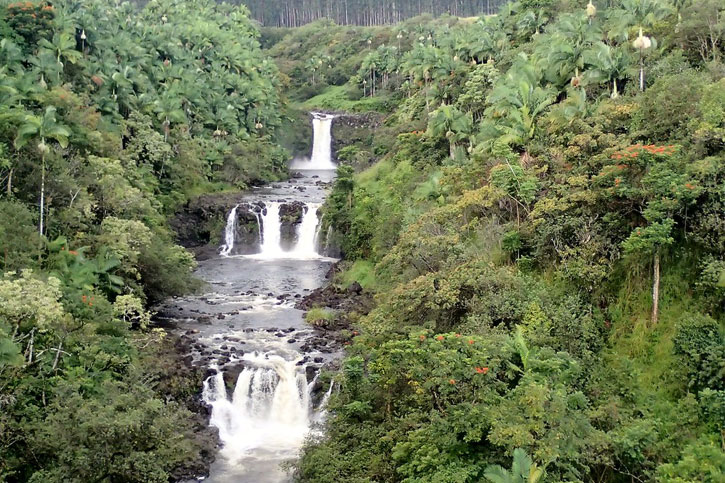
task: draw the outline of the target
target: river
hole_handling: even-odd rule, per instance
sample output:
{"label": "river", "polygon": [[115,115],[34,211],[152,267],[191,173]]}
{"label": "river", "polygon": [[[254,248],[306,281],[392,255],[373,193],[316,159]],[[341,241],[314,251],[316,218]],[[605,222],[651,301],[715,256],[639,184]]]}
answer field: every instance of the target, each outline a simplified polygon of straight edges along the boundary
{"label": "river", "polygon": [[[296,176],[287,181],[272,184],[240,195],[238,205],[229,212],[218,256],[200,262],[196,273],[209,287],[203,294],[173,299],[163,311],[172,315],[175,329],[194,336],[193,359],[195,364],[208,367],[208,375],[201,390],[204,401],[212,407],[211,424],[218,429],[222,446],[206,480],[215,483],[280,483],[291,479],[279,464],[296,458],[304,441],[324,416],[324,406],[332,388],[322,391],[318,382],[321,367],[337,357],[335,346],[321,339],[303,319],[303,312],[295,308],[295,302],[323,284],[334,259],[325,256],[325,236],[319,230],[320,222],[319,211],[335,173],[331,152],[331,116],[315,114],[313,118],[314,138],[311,159],[296,159],[291,167]],[[259,240],[239,236],[243,216],[256,221]],[[296,214],[297,218],[290,226],[285,221]]]}

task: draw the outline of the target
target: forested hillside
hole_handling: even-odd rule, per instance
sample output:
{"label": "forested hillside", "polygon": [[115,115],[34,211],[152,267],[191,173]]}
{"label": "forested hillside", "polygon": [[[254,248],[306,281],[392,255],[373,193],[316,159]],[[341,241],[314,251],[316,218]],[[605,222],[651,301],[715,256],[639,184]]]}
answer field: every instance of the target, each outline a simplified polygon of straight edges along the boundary
{"label": "forested hillside", "polygon": [[332,400],[325,435],[309,443],[296,470],[300,482],[406,481],[411,482],[607,481],[718,482],[725,478],[725,141],[724,7],[719,1],[620,0],[588,4],[553,0],[511,2],[497,16],[469,21],[421,18],[388,28],[346,29],[322,21],[291,31],[265,31],[264,37],[279,65],[292,100],[303,107],[352,112],[376,111],[386,116],[383,125],[339,150],[339,178],[324,210],[323,223],[334,228],[346,259],[334,280],[342,294],[355,281],[376,298],[370,313],[341,312],[319,307],[308,317],[315,323],[345,327],[351,340]]}
{"label": "forested hillside", "polygon": [[494,14],[507,0],[403,0],[388,2],[373,0],[235,0],[248,6],[253,17],[263,25],[273,27],[297,27],[324,18],[330,19],[341,25],[369,26],[395,23],[425,13],[435,15],[449,14],[454,16],[467,17]]}
{"label": "forested hillside", "polygon": [[162,330],[150,330],[150,303],[194,289],[193,256],[175,243],[165,217],[190,197],[203,192],[243,188],[254,182],[285,177],[287,155],[269,138],[280,121],[277,69],[259,50],[256,30],[245,9],[208,1],[153,0],[142,11],[127,3],[102,0],[60,2],[0,2],[0,269],[0,458],[0,481],[70,482],[111,481],[162,482],[201,474],[214,444],[196,439],[194,432],[205,432],[206,422],[195,419],[184,404],[197,394],[202,380],[193,374],[179,377],[180,366]]}

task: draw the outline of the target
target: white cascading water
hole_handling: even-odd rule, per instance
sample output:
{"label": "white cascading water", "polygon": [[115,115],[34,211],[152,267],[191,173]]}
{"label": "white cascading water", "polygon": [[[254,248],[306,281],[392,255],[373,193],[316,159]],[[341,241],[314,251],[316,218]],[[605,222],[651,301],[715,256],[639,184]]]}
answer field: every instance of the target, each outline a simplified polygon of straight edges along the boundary
{"label": "white cascading water", "polygon": [[315,241],[319,220],[317,215],[320,204],[310,203],[306,205],[302,220],[297,229],[297,235],[298,237],[296,245],[291,255],[295,257],[305,258],[318,256]]}
{"label": "white cascading water", "polygon": [[322,226],[323,225],[324,213],[323,216],[320,218],[315,231],[314,238],[314,242],[315,249],[318,254],[325,255],[324,249],[321,245],[320,239]]}
{"label": "white cascading water", "polygon": [[266,202],[266,211],[262,213],[262,238],[260,258],[270,259],[279,258],[283,258],[285,254],[280,245],[281,237],[280,203],[276,202]]}
{"label": "white cascading water", "polygon": [[325,114],[313,113],[313,146],[311,159],[307,160],[298,160],[293,163],[292,167],[296,169],[319,170],[333,170],[337,168],[332,159],[332,124],[334,116]]}
{"label": "white cascading water", "polygon": [[259,212],[254,211],[254,214],[256,218],[258,230],[258,236],[259,238],[260,248],[263,241],[262,228],[261,216]]}
{"label": "white cascading water", "polygon": [[312,411],[308,386],[304,372],[294,361],[288,361],[276,354],[246,354],[244,359],[249,365],[239,375],[231,399],[227,395],[222,373],[218,373],[205,380],[202,396],[205,402],[212,407],[211,424],[218,428],[225,456],[233,461],[244,457],[256,449],[272,450],[277,453],[294,455],[308,434],[310,429]]}
{"label": "white cascading water", "polygon": [[234,246],[235,239],[236,223],[236,215],[238,206],[237,204],[230,212],[228,216],[226,225],[225,230],[225,244],[221,247],[220,251],[220,255],[224,256],[228,256],[231,252]]}

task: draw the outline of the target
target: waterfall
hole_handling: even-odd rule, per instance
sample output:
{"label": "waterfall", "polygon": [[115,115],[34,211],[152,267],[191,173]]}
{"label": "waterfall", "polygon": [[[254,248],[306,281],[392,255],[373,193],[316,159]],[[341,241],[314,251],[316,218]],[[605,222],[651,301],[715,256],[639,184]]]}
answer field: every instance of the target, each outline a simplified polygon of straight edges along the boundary
{"label": "waterfall", "polygon": [[297,257],[317,257],[318,255],[315,242],[315,238],[319,222],[317,214],[320,204],[315,204],[311,203],[306,205],[302,220],[297,229],[297,243],[291,255]]}
{"label": "waterfall", "polygon": [[326,256],[325,247],[321,246],[320,238],[321,234],[322,226],[323,226],[324,214],[320,218],[315,231],[313,244],[314,242],[315,251],[322,256]]}
{"label": "waterfall", "polygon": [[319,406],[319,412],[317,415],[317,420],[320,421],[324,420],[328,413],[327,406],[333,390],[334,385],[334,381],[330,381],[330,385],[328,389],[322,399]]}
{"label": "waterfall", "polygon": [[330,241],[333,234],[333,228],[331,224],[328,228],[325,239],[325,244],[323,249],[323,253],[326,257],[328,255],[330,246]]}
{"label": "waterfall", "polygon": [[280,203],[276,202],[267,202],[265,211],[262,214],[262,240],[260,258],[279,258],[284,257],[284,253],[280,246],[281,234]]}
{"label": "waterfall", "polygon": [[262,222],[261,220],[260,213],[253,211],[254,214],[257,222],[259,240],[260,248],[263,242],[262,229]]}
{"label": "waterfall", "polygon": [[337,168],[332,159],[332,123],[335,116],[318,113],[312,113],[313,117],[313,140],[312,157],[308,160],[299,160],[294,162],[292,167],[297,169],[320,170],[333,170]]}
{"label": "waterfall", "polygon": [[230,212],[228,216],[225,231],[225,244],[221,247],[220,251],[220,255],[224,256],[228,256],[231,252],[234,246],[235,239],[236,223],[236,216],[237,210],[239,205],[236,205]]}
{"label": "waterfall", "polygon": [[211,424],[219,429],[220,438],[224,445],[224,452],[229,456],[238,458],[257,448],[281,452],[296,452],[310,430],[310,415],[312,411],[305,373],[295,360],[289,361],[276,354],[246,354],[244,359],[248,364],[239,375],[231,399],[227,395],[222,374],[218,373],[209,377],[204,383],[203,400],[212,407]]}

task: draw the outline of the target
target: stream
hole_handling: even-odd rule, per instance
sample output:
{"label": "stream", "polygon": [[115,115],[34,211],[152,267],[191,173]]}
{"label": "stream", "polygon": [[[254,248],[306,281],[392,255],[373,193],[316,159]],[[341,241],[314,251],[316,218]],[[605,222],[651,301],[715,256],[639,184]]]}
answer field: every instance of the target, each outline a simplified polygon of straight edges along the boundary
{"label": "stream", "polygon": [[313,113],[314,140],[311,158],[293,160],[291,167],[296,176],[285,182],[279,182],[241,194],[237,205],[229,212],[218,256],[199,262],[197,276],[208,283],[205,294],[172,299],[162,309],[178,332],[193,334],[193,363],[209,369],[201,391],[204,402],[211,406],[210,424],[218,429],[222,445],[206,481],[218,483],[271,483],[291,480],[279,464],[296,458],[303,443],[324,417],[324,408],[333,386],[323,392],[318,379],[321,367],[339,356],[333,344],[319,337],[303,318],[304,312],[295,308],[295,302],[325,283],[325,276],[335,259],[326,256],[326,236],[319,231],[319,211],[336,170],[331,153],[331,116]]}

